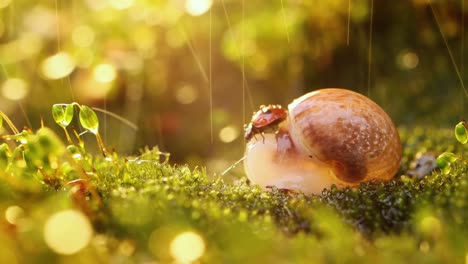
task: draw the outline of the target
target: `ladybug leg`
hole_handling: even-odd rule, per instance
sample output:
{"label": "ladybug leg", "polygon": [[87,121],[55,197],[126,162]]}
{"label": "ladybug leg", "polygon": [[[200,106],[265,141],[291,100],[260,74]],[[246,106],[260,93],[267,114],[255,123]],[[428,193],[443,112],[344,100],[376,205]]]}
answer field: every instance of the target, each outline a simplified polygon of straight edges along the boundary
{"label": "ladybug leg", "polygon": [[262,138],[262,143],[265,143],[265,139],[263,131],[261,134]]}

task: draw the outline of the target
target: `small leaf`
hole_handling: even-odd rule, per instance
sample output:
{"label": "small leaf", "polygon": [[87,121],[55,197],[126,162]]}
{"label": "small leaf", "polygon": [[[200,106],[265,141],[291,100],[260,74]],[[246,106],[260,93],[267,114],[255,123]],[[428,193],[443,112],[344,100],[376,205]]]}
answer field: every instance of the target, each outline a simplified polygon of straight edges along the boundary
{"label": "small leaf", "polygon": [[458,158],[455,154],[448,152],[444,152],[437,157],[436,162],[437,165],[441,170],[444,174],[448,174],[451,170],[451,163],[456,161]]}
{"label": "small leaf", "polygon": [[448,162],[452,163],[456,161],[457,159],[458,161],[458,157],[454,154],[449,152],[446,152],[442,153],[444,156],[446,160],[447,158]]}
{"label": "small leaf", "polygon": [[63,105],[55,104],[52,107],[52,115],[54,119],[54,120],[57,124],[61,125],[61,122],[64,118],[64,112]]}
{"label": "small leaf", "polygon": [[67,105],[61,104],[54,104],[52,107],[52,114],[54,119],[57,124],[64,128],[70,124],[73,118],[74,112],[74,106],[71,104],[65,104]]}
{"label": "small leaf", "polygon": [[443,155],[439,155],[437,159],[436,158],[436,163],[439,168],[442,169],[448,166],[449,166],[449,162]]}
{"label": "small leaf", "polygon": [[79,115],[79,119],[82,126],[89,131],[97,136],[98,132],[99,122],[97,116],[93,110],[90,107],[82,105],[80,109]]}
{"label": "small leaf", "polygon": [[467,131],[465,127],[465,123],[464,121],[460,121],[455,127],[455,136],[458,141],[462,144],[466,144],[468,142],[468,138]]}
{"label": "small leaf", "polygon": [[449,162],[443,157],[439,156],[436,161],[437,165],[441,170],[444,174],[448,174],[451,170],[451,167]]}
{"label": "small leaf", "polygon": [[74,114],[74,106],[71,104],[67,104],[65,108],[64,117],[62,121],[62,124],[65,126],[67,126],[72,122]]}

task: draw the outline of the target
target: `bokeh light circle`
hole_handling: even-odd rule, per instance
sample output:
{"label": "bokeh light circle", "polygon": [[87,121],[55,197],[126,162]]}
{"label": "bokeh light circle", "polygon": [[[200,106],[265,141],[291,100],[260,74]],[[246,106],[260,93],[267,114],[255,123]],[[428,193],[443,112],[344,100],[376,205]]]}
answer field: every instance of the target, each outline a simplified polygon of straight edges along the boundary
{"label": "bokeh light circle", "polygon": [[42,62],[41,67],[41,71],[44,76],[49,79],[58,79],[63,78],[69,75],[75,68],[75,64],[74,60],[71,55],[65,52],[60,52],[47,58]]}
{"label": "bokeh light circle", "polygon": [[239,135],[239,128],[238,130],[236,126],[230,125],[221,129],[219,133],[219,137],[221,141],[225,143],[229,143],[237,139]]}
{"label": "bokeh light circle", "polygon": [[185,5],[185,9],[187,13],[193,16],[199,16],[207,12],[211,7],[214,1],[210,0],[186,0]]}
{"label": "bokeh light circle", "polygon": [[2,95],[6,98],[15,101],[23,99],[29,92],[29,90],[27,82],[22,79],[16,78],[8,78],[3,84],[1,88]]}
{"label": "bokeh light circle", "polygon": [[184,263],[191,262],[195,261],[203,255],[205,251],[205,244],[203,238],[199,235],[193,232],[189,231],[188,232],[184,232],[176,236],[172,241],[170,245],[170,252],[173,258],[180,262]]}
{"label": "bokeh light circle", "polygon": [[93,235],[93,229],[87,217],[79,211],[70,209],[59,212],[49,217],[45,225],[43,232],[45,242],[54,252],[66,255],[70,255],[78,252],[87,246]]}
{"label": "bokeh light circle", "polygon": [[117,72],[114,66],[110,64],[104,63],[96,66],[93,71],[93,76],[96,81],[102,83],[108,83],[114,81],[117,75]]}
{"label": "bokeh light circle", "polygon": [[11,224],[17,224],[18,220],[22,217],[24,216],[24,210],[20,207],[16,205],[12,205],[14,206],[9,206],[5,211],[5,219]]}

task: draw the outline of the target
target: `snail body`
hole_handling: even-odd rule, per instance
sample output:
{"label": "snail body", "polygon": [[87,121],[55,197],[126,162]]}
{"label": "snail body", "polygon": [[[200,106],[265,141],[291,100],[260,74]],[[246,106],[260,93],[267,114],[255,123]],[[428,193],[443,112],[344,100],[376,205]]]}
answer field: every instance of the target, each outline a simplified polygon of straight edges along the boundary
{"label": "snail body", "polygon": [[[264,187],[269,186],[308,193],[318,193],[334,184],[338,187],[355,186],[364,181],[377,180],[389,180],[394,176],[400,167],[401,154],[401,145],[398,133],[389,116],[375,103],[368,98],[358,93],[343,89],[328,88],[308,93],[296,99],[288,106],[288,110],[283,109],[287,118],[279,118],[284,115],[276,112],[279,121],[266,124],[271,124],[273,133],[262,134],[268,130],[264,126],[260,132],[263,138],[256,139],[255,133],[248,139],[244,163],[247,176],[251,181]],[[261,113],[257,112],[252,121],[262,117],[262,113],[267,113],[264,105]],[[274,120],[269,112],[269,120]]]}

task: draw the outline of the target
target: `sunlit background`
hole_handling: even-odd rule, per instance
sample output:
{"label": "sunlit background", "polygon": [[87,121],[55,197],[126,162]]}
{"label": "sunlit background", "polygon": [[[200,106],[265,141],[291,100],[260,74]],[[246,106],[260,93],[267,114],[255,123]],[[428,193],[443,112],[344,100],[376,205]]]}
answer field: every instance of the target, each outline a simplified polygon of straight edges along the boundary
{"label": "sunlit background", "polygon": [[[106,146],[120,153],[137,154],[140,147],[157,145],[160,149],[171,153],[171,161],[207,166],[209,172],[221,172],[243,155],[243,125],[260,104],[279,103],[285,105],[294,98],[313,89],[325,87],[345,87],[368,95],[385,109],[399,126],[422,124],[433,126],[450,126],[463,117],[466,109],[461,81],[466,74],[464,65],[465,25],[463,1],[439,1],[433,3],[434,13],[426,0],[400,1],[344,0],[264,1],[222,0],[55,0],[41,1],[19,0],[0,0],[0,109],[13,119],[18,127],[27,126],[37,130],[41,116],[48,126],[59,129],[51,119],[51,104],[74,101],[113,112],[138,125],[138,131],[111,117],[100,113],[101,129]],[[171,254],[178,254],[177,248],[187,239],[199,239],[194,234],[171,243]]]}

